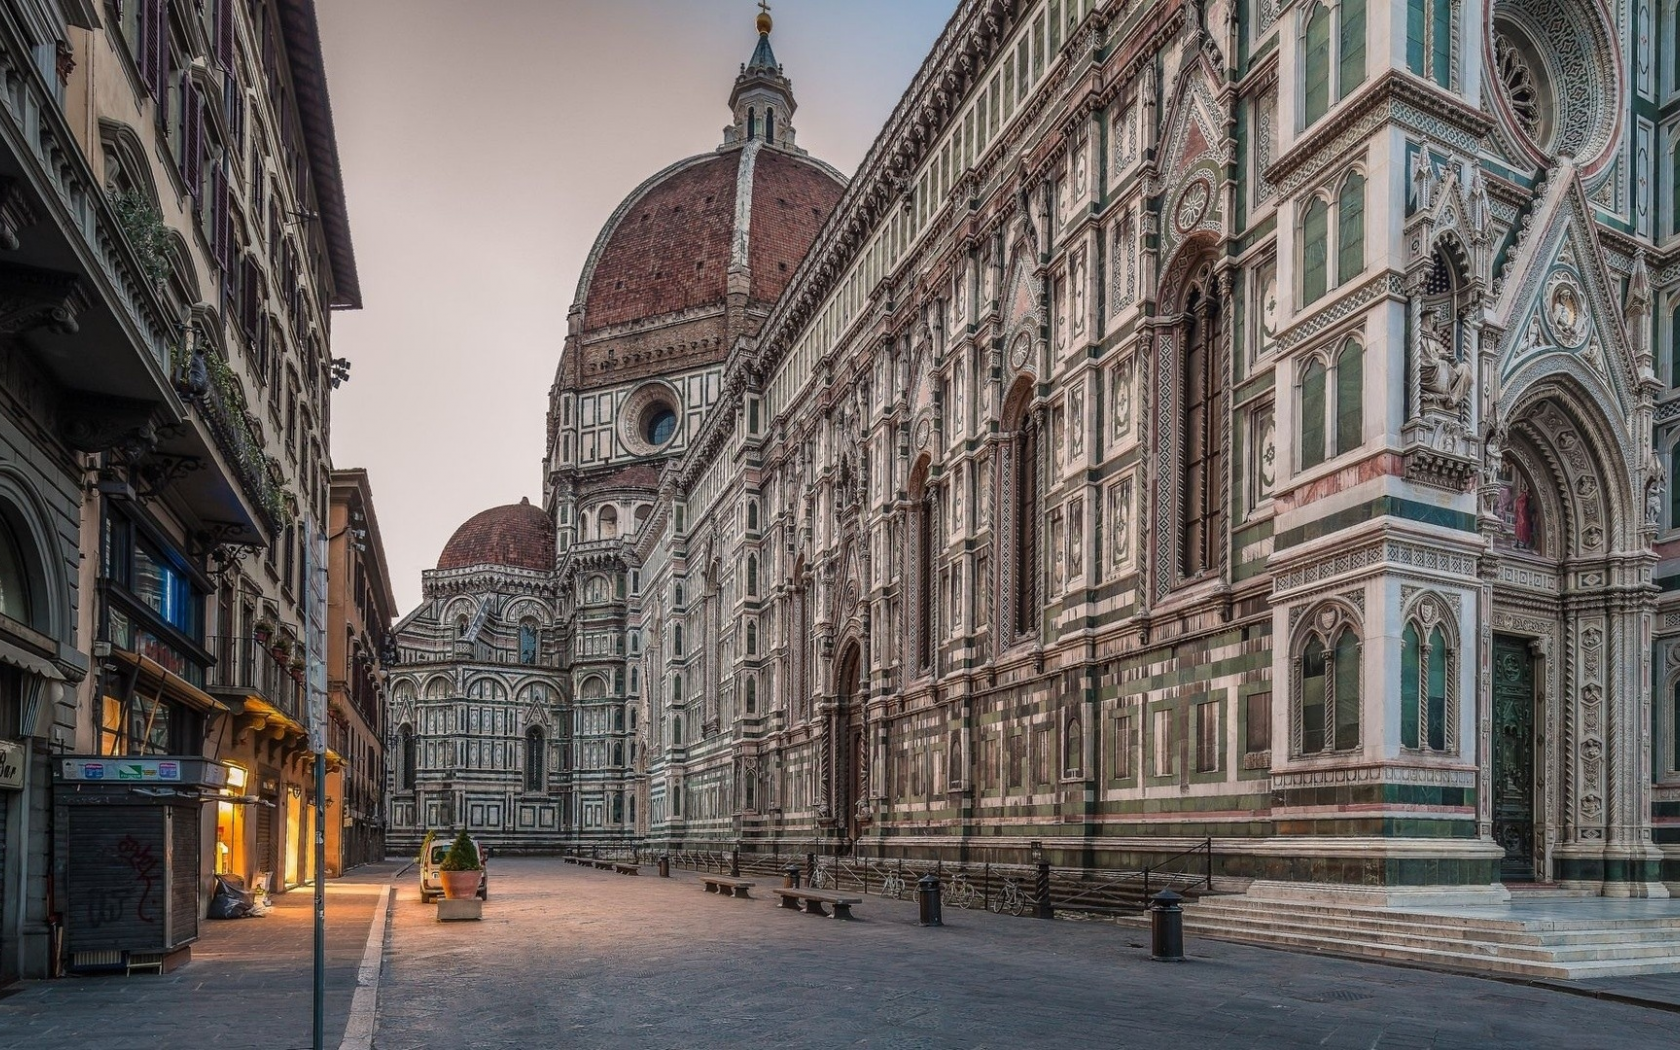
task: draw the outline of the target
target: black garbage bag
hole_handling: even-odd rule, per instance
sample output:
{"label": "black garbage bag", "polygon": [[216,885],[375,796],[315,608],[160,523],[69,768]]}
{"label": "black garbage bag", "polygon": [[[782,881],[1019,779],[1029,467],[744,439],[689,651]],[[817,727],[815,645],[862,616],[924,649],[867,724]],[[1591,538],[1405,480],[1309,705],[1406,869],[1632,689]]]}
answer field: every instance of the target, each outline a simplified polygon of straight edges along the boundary
{"label": "black garbage bag", "polygon": [[231,875],[216,875],[216,888],[209,906],[208,915],[209,919],[235,919],[249,917],[253,914],[254,905],[252,893],[245,889],[242,877]]}

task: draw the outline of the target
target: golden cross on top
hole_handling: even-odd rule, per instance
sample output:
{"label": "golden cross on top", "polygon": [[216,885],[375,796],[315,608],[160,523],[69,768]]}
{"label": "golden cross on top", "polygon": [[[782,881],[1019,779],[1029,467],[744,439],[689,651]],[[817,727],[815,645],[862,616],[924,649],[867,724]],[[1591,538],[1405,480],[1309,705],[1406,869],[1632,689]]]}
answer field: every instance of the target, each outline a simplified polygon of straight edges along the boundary
{"label": "golden cross on top", "polygon": [[772,9],[768,1],[769,0],[759,0],[759,5],[762,13],[769,14]]}

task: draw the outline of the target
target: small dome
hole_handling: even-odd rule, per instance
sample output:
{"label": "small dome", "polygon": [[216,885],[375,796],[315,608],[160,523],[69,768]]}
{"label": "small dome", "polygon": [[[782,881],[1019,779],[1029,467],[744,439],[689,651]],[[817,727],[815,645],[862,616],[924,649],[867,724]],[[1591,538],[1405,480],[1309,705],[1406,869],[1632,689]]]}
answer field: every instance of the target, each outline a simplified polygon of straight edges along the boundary
{"label": "small dome", "polygon": [[498,507],[479,513],[458,528],[446,545],[437,564],[439,571],[485,565],[491,565],[547,572],[555,567],[555,534],[551,520],[543,510],[531,504],[527,497],[517,504]]}

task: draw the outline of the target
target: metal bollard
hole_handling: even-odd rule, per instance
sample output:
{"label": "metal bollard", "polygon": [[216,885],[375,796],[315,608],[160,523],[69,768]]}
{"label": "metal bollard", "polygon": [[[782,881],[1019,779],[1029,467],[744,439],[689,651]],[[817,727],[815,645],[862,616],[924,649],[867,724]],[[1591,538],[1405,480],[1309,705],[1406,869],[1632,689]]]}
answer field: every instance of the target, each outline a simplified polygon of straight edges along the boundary
{"label": "metal bollard", "polygon": [[816,867],[816,857],[815,853],[806,853],[806,867],[805,872],[806,884],[810,885],[814,883],[814,879]]}
{"label": "metal bollard", "polygon": [[658,859],[658,875],[662,878],[670,878],[670,858],[668,853],[662,853]]}
{"label": "metal bollard", "polygon": [[788,864],[784,870],[784,877],[783,888],[799,889],[800,885],[800,868],[795,864]]}
{"label": "metal bollard", "polygon": [[730,877],[734,878],[738,878],[740,874],[739,859],[739,850],[734,848],[731,852],[730,865]]}
{"label": "metal bollard", "polygon": [[1037,865],[1036,885],[1035,889],[1036,903],[1036,917],[1043,919],[1054,919],[1054,912],[1050,894],[1050,866],[1048,862],[1040,861]]}
{"label": "metal bollard", "polygon": [[917,898],[919,909],[919,918],[918,925],[926,927],[931,926],[942,926],[942,890],[940,880],[934,875],[928,874],[917,881]]}
{"label": "metal bollard", "polygon": [[1153,896],[1149,905],[1151,934],[1151,958],[1157,961],[1184,962],[1183,931],[1183,914],[1179,904],[1183,897],[1167,888]]}

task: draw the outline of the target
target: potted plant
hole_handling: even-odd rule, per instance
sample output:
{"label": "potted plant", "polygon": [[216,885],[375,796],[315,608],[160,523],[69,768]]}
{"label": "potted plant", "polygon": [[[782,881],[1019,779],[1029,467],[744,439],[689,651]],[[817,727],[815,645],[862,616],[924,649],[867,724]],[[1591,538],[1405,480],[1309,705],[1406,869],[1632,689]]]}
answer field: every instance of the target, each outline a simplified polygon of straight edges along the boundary
{"label": "potted plant", "polygon": [[459,833],[439,867],[441,882],[445,898],[450,900],[471,899],[477,895],[482,871],[482,865],[476,848],[464,830]]}
{"label": "potted plant", "polygon": [[259,620],[252,628],[253,636],[259,646],[267,647],[274,634],[274,624],[269,620],[265,618]]}

